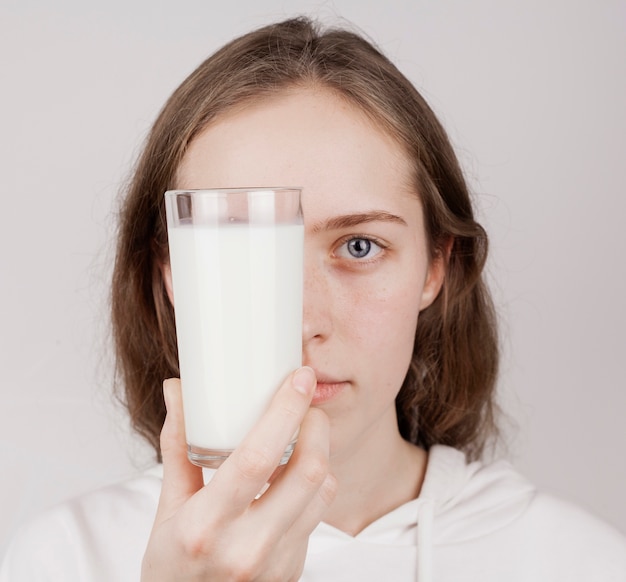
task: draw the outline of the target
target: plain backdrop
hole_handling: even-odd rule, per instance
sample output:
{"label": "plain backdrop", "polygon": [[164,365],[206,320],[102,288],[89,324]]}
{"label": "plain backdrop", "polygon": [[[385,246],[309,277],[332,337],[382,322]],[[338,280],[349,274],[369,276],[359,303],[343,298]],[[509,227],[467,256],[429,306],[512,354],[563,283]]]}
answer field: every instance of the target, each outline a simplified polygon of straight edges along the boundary
{"label": "plain backdrop", "polygon": [[488,272],[502,322],[503,362],[499,394],[508,419],[504,425],[507,457],[540,487],[580,504],[626,531],[625,379],[626,281],[624,251],[626,120],[626,2],[608,0],[503,2],[499,0],[264,1],[54,0],[2,0],[0,7],[0,372],[0,552],[17,525],[51,504],[125,477],[152,463],[149,450],[129,431],[124,414],[113,398],[107,303],[118,196],[150,125],[170,92],[210,53],[232,37],[268,22],[304,12],[329,23],[349,23],[371,37],[420,89],[447,127],[472,185],[479,214],[491,236],[492,250]]}

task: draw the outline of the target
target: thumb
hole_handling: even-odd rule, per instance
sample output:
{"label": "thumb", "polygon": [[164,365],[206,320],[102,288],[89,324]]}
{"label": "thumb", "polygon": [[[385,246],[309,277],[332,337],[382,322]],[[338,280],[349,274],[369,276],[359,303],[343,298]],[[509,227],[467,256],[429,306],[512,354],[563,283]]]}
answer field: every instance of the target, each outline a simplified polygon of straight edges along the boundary
{"label": "thumb", "polygon": [[179,379],[167,379],[163,385],[163,391],[167,412],[160,439],[162,457],[163,461],[163,481],[156,519],[157,523],[167,520],[193,495],[204,486],[201,468],[194,465],[188,460],[185,433],[182,400],[181,384]]}

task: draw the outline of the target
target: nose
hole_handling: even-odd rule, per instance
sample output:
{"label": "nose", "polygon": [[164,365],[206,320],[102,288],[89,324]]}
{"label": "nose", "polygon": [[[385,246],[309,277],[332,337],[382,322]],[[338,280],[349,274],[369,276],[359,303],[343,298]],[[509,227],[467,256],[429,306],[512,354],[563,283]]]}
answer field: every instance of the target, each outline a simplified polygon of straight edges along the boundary
{"label": "nose", "polygon": [[333,299],[329,282],[328,275],[325,271],[324,266],[305,250],[304,261],[303,315],[303,334],[302,339],[304,351],[311,343],[322,342],[328,338],[332,330],[332,307]]}

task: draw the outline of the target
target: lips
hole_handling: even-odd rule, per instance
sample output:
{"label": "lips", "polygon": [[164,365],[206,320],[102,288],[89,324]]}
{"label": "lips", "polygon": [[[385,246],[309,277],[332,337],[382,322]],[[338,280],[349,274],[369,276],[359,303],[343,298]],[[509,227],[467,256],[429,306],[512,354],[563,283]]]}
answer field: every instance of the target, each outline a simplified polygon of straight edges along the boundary
{"label": "lips", "polygon": [[316,389],[311,404],[314,405],[322,404],[331,400],[337,396],[348,386],[349,382],[347,381],[341,380],[316,372],[318,379]]}

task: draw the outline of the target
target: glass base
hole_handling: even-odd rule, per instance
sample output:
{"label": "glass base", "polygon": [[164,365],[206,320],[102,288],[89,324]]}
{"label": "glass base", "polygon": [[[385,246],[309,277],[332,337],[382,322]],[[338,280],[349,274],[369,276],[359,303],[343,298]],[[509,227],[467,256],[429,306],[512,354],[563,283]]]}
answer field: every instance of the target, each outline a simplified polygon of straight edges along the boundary
{"label": "glass base", "polygon": [[[215,449],[207,449],[188,444],[188,457],[191,463],[199,467],[216,469],[228,458],[233,451],[232,449],[225,450]],[[288,445],[279,462],[278,465],[283,465],[287,463],[293,452],[296,443],[296,439]]]}

